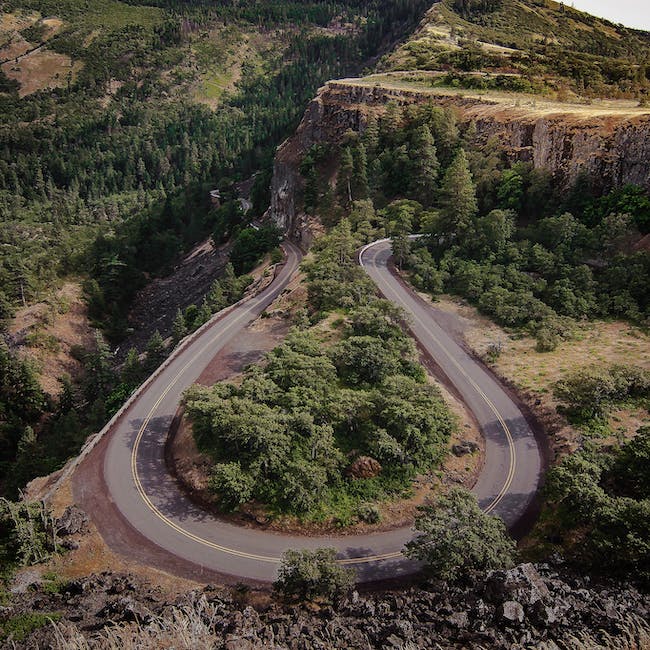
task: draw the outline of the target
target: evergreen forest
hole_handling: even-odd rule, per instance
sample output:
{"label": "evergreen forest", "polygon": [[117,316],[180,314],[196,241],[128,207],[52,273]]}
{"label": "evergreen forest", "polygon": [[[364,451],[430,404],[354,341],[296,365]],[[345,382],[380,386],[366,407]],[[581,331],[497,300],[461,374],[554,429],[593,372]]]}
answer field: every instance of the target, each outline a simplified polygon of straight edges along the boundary
{"label": "evergreen forest", "polygon": [[[267,208],[274,147],[292,132],[316,89],[328,79],[360,71],[364,63],[412,28],[427,4],[421,0],[381,0],[370,2],[182,2],[175,0],[148,3],[92,0],[13,0],[1,3],[4,14],[27,25],[19,33],[2,32],[2,48],[24,43],[28,53],[1,62],[0,85],[0,327],[8,322],[15,310],[48,297],[65,277],[82,280],[90,317],[98,330],[94,349],[74,351],[83,369],[82,378],[63,378],[60,395],[46,395],[37,382],[38,367],[11,352],[11,345],[0,344],[2,394],[0,398],[0,458],[2,491],[13,496],[34,476],[52,471],[77,450],[87,435],[97,430],[166,354],[158,331],[144,349],[132,350],[117,369],[112,351],[129,332],[128,316],[136,292],[157,276],[167,274],[181,254],[210,235],[218,246],[234,240],[232,262],[239,281],[230,276],[214,287],[202,305],[191,306],[174,320],[174,341],[196,328],[218,309],[238,299],[247,281],[244,275],[264,253],[277,245],[278,235],[271,227],[255,238],[248,222]],[[49,87],[25,94],[16,78],[31,50],[44,50],[65,60]],[[256,174],[251,194],[252,210],[247,216],[239,209],[234,183]],[[206,94],[206,81],[237,76],[219,92]],[[207,192],[217,187],[222,191],[222,207],[211,206]],[[49,24],[53,15],[60,23],[53,34]]]}

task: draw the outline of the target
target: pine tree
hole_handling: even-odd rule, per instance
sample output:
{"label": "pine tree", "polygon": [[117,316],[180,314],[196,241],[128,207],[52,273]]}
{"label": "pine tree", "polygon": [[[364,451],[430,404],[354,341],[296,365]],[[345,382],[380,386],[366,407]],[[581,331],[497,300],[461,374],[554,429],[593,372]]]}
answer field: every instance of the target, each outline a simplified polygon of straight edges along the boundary
{"label": "pine tree", "polygon": [[406,233],[400,232],[392,238],[392,249],[393,255],[396,261],[397,267],[401,270],[405,261],[409,255],[411,250],[411,243]]}
{"label": "pine tree", "polygon": [[73,409],[62,416],[53,423],[51,438],[48,440],[47,447],[50,453],[54,452],[57,456],[64,457],[76,452],[79,444],[87,434],[84,430],[78,412]]}
{"label": "pine tree", "polygon": [[449,167],[446,171],[442,181],[440,201],[441,207],[441,217],[440,222],[443,233],[449,234],[454,238],[462,239],[470,227],[473,219],[477,215],[478,208],[475,187],[464,150],[460,149]]}
{"label": "pine tree", "polygon": [[368,118],[365,130],[363,134],[362,141],[365,146],[367,154],[371,159],[377,155],[379,147],[379,125],[375,116],[372,113]]}
{"label": "pine tree", "polygon": [[390,101],[387,105],[385,113],[381,120],[381,126],[380,131],[383,143],[385,145],[392,147],[397,144],[397,140],[402,129],[402,112],[399,106],[394,101]]}
{"label": "pine tree", "polygon": [[71,378],[67,375],[63,375],[59,380],[62,386],[62,388],[58,398],[57,411],[57,416],[61,416],[64,415],[74,408],[75,402],[75,393]]}
{"label": "pine tree", "polygon": [[145,367],[150,373],[161,364],[165,357],[165,349],[164,342],[160,333],[157,329],[149,340],[146,347],[146,362]]}
{"label": "pine tree", "polygon": [[42,199],[46,198],[45,186],[45,182],[42,170],[38,167],[35,174],[34,187],[38,195],[38,198]]}
{"label": "pine tree", "polygon": [[423,116],[430,129],[437,147],[437,155],[443,167],[448,165],[454,157],[459,140],[459,133],[454,112],[442,108],[438,106],[429,105],[424,110]]}
{"label": "pine tree", "polygon": [[354,173],[354,160],[350,147],[346,147],[343,151],[337,181],[337,196],[342,206],[347,210],[351,205],[353,199],[352,194],[352,180]]}
{"label": "pine tree", "polygon": [[212,312],[208,303],[205,299],[198,311],[195,319],[192,325],[192,329],[195,330],[197,329],[210,320]]}
{"label": "pine tree", "polygon": [[10,476],[7,477],[11,490],[17,492],[25,486],[27,482],[40,474],[44,464],[43,461],[44,451],[38,440],[34,431],[31,426],[26,426],[19,440],[17,450],[16,460],[11,472]]}
{"label": "pine tree", "polygon": [[237,280],[233,265],[229,261],[224,270],[224,274],[220,281],[220,284],[223,289],[224,294],[228,300],[232,300],[236,296],[237,290]]}
{"label": "pine tree", "polygon": [[433,201],[440,167],[437,157],[436,149],[431,131],[427,125],[422,125],[416,129],[413,139],[413,145],[410,152],[412,162],[411,169],[410,189],[414,199],[426,206],[430,205]]}
{"label": "pine tree", "polygon": [[33,429],[31,426],[26,426],[18,443],[17,450],[17,457],[31,455],[37,444],[37,438]]}
{"label": "pine tree", "polygon": [[352,227],[355,231],[359,229],[359,225],[364,222],[371,223],[376,220],[376,214],[373,203],[371,199],[366,199],[364,200],[360,200],[354,201],[351,213],[349,219]]}
{"label": "pine tree", "polygon": [[354,255],[357,244],[351,230],[350,222],[347,218],[343,218],[337,226],[331,232],[329,236],[331,243],[330,250],[334,255],[334,259],[339,266],[343,267],[348,267],[354,265],[355,255]]}
{"label": "pine tree", "polygon": [[318,183],[319,179],[317,171],[313,164],[307,167],[304,172],[304,180],[305,178],[303,195],[305,211],[310,214],[313,214],[318,206],[319,190]]}
{"label": "pine tree", "polygon": [[208,302],[212,313],[216,313],[226,306],[226,301],[223,289],[219,280],[215,280],[212,285],[207,297]]}
{"label": "pine tree", "polygon": [[352,195],[354,200],[366,199],[369,195],[368,170],[367,156],[366,149],[363,143],[359,142],[355,147],[353,151],[354,170],[352,180]]}
{"label": "pine tree", "polygon": [[142,375],[142,366],[137,349],[131,348],[128,353],[121,372],[121,381],[130,386],[135,386],[140,382]]}
{"label": "pine tree", "polygon": [[172,336],[175,343],[177,343],[184,338],[187,334],[187,326],[183,312],[179,308],[176,313],[172,326]]}
{"label": "pine tree", "polygon": [[88,356],[85,364],[86,378],[85,392],[87,399],[91,401],[96,399],[105,397],[109,393],[114,381],[114,375],[111,364],[111,354],[109,346],[101,333],[98,330],[95,334],[95,341],[96,351]]}

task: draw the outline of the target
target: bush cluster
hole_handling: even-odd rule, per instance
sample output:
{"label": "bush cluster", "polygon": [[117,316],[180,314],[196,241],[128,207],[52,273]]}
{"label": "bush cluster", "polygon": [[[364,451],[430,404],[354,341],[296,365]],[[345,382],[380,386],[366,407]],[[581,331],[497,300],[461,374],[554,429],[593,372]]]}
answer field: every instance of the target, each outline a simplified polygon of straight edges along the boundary
{"label": "bush cluster", "polygon": [[567,414],[575,419],[583,421],[604,416],[612,405],[630,400],[650,400],[650,372],[637,366],[615,365],[608,367],[592,366],[574,371],[555,385],[554,392],[555,396],[565,405]]}
{"label": "bush cluster", "polygon": [[[251,500],[257,500],[280,512],[289,512],[318,519],[338,516],[340,525],[376,517],[367,507],[367,502],[393,496],[407,489],[414,474],[433,470],[443,457],[454,422],[436,389],[424,381],[424,371],[415,360],[414,346],[399,326],[400,313],[387,302],[376,298],[367,282],[354,282],[360,272],[352,255],[356,245],[345,222],[328,236],[308,269],[310,299],[316,308],[346,308],[342,340],[325,348],[315,332],[297,328],[267,356],[265,366],[249,368],[241,384],[221,383],[211,388],[192,387],[185,400],[199,447],[211,455],[215,462],[210,485],[225,509],[234,509]],[[380,470],[377,476],[355,477],[348,474],[354,460],[362,455],[378,461]]]}
{"label": "bush cluster", "polygon": [[601,573],[608,573],[650,584],[650,539],[648,535],[650,528],[650,465],[648,461],[650,445],[650,427],[643,427],[637,433],[635,438],[617,450],[609,453],[589,448],[568,457],[548,474],[545,491],[555,513],[554,517],[547,513],[548,535],[556,540],[562,540],[573,561]]}

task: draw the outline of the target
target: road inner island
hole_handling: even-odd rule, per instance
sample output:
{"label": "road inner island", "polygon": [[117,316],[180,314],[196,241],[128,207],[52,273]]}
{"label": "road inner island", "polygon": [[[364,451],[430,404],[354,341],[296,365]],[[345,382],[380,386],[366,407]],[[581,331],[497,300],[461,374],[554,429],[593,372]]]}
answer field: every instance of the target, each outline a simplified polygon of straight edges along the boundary
{"label": "road inner island", "polygon": [[[184,390],[193,384],[214,356],[245,327],[255,320],[286,288],[300,263],[301,253],[292,243],[285,243],[286,262],[268,288],[220,314],[187,343],[180,346],[107,433],[90,458],[84,460],[73,476],[73,493],[76,501],[89,512],[110,548],[160,569],[196,577],[216,575],[261,583],[275,579],[280,558],[285,549],[336,547],[341,562],[355,567],[360,583],[397,578],[416,572],[418,565],[403,557],[401,550],[414,533],[410,527],[356,536],[299,537],[237,526],[210,514],[190,500],[168,472],[165,462],[165,443]],[[482,509],[503,518],[507,525],[515,528],[529,511],[542,477],[542,454],[533,431],[516,401],[500,383],[446,331],[436,309],[422,300],[391,273],[388,263],[391,255],[390,241],[380,241],[363,248],[358,259],[383,295],[405,311],[409,328],[421,347],[443,373],[478,421],[486,442],[485,464],[474,489]],[[92,476],[91,462],[102,477]]]}

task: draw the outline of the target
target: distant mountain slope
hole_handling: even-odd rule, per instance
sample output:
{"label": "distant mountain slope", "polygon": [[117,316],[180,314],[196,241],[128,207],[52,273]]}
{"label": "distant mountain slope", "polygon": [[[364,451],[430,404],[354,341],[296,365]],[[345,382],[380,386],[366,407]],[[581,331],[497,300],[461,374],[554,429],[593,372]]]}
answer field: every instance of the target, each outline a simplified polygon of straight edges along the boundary
{"label": "distant mountain slope", "polygon": [[461,85],[477,87],[476,72],[497,75],[521,75],[521,82],[502,80],[502,87],[522,90],[571,92],[585,96],[644,97],[650,86],[650,33],[617,25],[551,0],[442,0],[433,6],[414,35],[383,62],[383,68],[393,70],[439,70],[458,75]]}

